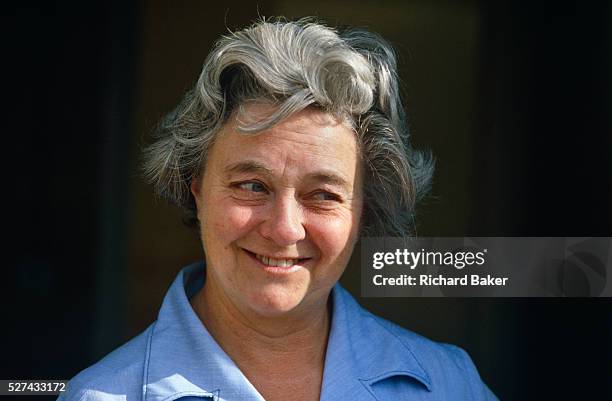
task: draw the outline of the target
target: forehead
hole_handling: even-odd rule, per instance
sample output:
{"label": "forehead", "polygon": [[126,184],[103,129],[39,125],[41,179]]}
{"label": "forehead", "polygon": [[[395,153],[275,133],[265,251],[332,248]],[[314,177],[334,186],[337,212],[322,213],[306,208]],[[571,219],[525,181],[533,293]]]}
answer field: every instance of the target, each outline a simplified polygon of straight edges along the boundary
{"label": "forehead", "polygon": [[255,134],[239,132],[239,127],[264,116],[267,111],[264,106],[251,105],[246,107],[244,113],[233,115],[223,127],[218,138],[209,155],[209,162],[217,168],[225,168],[238,162],[247,161],[265,165],[272,171],[282,174],[300,175],[324,168],[328,170],[335,170],[349,180],[353,180],[357,170],[358,158],[356,137],[353,130],[326,113],[313,108],[308,108],[290,117],[268,129]]}

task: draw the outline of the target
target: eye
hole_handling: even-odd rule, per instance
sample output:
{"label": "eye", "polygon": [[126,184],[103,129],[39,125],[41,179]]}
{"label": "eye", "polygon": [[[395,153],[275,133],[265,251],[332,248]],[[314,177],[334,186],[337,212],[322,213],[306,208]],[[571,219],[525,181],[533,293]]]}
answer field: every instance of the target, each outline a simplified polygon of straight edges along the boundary
{"label": "eye", "polygon": [[338,195],[325,191],[318,191],[320,192],[315,192],[312,196],[313,199],[320,201],[340,201],[340,197]]}
{"label": "eye", "polygon": [[256,181],[249,181],[245,182],[241,182],[233,185],[238,188],[249,192],[262,193],[266,193],[267,191],[266,187],[261,183]]}

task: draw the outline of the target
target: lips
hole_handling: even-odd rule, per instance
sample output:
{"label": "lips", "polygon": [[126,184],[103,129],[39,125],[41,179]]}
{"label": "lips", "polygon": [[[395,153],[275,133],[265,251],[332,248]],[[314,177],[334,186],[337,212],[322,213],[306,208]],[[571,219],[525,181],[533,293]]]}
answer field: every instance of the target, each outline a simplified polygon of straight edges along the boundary
{"label": "lips", "polygon": [[283,268],[289,268],[305,261],[309,260],[311,258],[281,258],[268,256],[255,253],[250,251],[243,248],[243,250],[253,258],[257,259],[260,262],[265,266]]}
{"label": "lips", "polygon": [[263,263],[268,266],[287,267],[292,266],[297,263],[298,259],[275,259],[264,256],[255,253],[255,257]]}

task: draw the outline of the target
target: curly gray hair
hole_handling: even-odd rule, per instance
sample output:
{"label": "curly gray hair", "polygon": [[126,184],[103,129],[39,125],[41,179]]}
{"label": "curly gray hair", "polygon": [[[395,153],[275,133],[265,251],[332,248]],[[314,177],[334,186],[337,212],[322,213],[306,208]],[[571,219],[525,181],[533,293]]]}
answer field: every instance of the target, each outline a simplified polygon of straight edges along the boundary
{"label": "curly gray hair", "polygon": [[220,39],[207,57],[195,87],[188,92],[178,106],[162,119],[154,134],[154,140],[144,151],[143,172],[160,196],[180,206],[187,212],[188,220],[197,224],[195,202],[189,188],[192,180],[200,175],[206,164],[207,155],[221,127],[235,110],[248,102],[259,101],[275,104],[275,112],[266,119],[240,128],[244,134],[255,134],[270,127],[291,115],[310,106],[314,106],[348,122],[356,133],[364,172],[364,204],[360,235],[371,236],[409,236],[414,228],[414,206],[429,190],[434,164],[431,154],[415,150],[410,146],[406,120],[399,92],[395,55],[390,45],[378,35],[361,29],[347,29],[340,32],[308,18],[295,21],[260,21],[247,28]]}

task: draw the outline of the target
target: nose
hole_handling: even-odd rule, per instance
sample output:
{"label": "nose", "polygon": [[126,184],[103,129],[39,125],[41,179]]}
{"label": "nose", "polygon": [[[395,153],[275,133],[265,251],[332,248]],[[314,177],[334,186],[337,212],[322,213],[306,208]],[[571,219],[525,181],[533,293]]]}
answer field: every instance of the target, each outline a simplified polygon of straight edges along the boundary
{"label": "nose", "polygon": [[274,203],[270,205],[270,210],[265,220],[260,227],[260,231],[262,236],[272,241],[279,246],[287,246],[292,245],[305,238],[305,229],[303,225],[303,216],[300,204],[292,194],[278,194]]}

